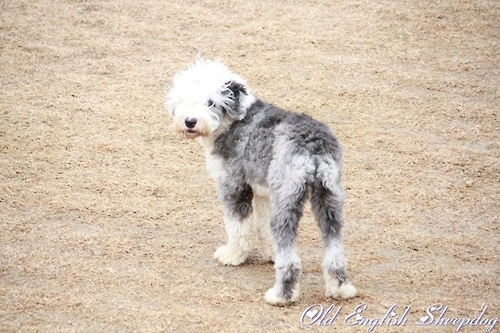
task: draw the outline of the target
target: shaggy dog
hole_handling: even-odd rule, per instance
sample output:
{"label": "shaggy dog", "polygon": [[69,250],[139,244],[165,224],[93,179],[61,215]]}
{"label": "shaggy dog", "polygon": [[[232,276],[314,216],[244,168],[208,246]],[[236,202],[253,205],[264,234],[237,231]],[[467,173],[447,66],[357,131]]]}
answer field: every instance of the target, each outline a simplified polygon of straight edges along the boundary
{"label": "shaggy dog", "polygon": [[324,242],[323,274],[326,286],[326,295],[338,299],[354,298],[358,290],[347,279],[346,262],[342,239],[344,192],[341,182],[342,162],[342,149],[340,143],[328,127],[306,115],[286,111],[263,101],[252,94],[244,79],[219,62],[198,59],[195,65],[175,76],[172,88],[167,97],[167,107],[172,117],[175,131],[190,139],[197,138],[205,149],[207,171],[216,181],[224,211],[224,220],[229,242],[215,251],[214,258],[226,265],[239,265],[245,262],[251,251],[250,236],[253,224],[261,241],[261,250],[264,257],[275,262],[276,283],[265,295],[266,302],[276,305],[284,305],[295,301],[299,295],[299,282],[301,271],[301,262],[296,250],[296,236],[305,201],[309,198]]}

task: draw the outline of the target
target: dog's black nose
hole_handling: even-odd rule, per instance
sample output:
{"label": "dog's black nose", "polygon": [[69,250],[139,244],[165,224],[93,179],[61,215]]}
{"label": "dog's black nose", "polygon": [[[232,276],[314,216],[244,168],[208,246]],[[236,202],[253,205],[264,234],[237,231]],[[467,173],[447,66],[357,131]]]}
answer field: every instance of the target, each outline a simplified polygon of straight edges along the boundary
{"label": "dog's black nose", "polygon": [[191,129],[194,128],[197,122],[197,119],[195,118],[186,118],[185,121],[185,125],[186,127]]}

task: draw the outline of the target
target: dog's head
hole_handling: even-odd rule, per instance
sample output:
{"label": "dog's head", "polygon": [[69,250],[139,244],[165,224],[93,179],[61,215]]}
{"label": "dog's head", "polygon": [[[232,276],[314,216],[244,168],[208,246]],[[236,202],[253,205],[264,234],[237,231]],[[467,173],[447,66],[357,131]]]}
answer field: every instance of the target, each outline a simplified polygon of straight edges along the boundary
{"label": "dog's head", "polygon": [[251,94],[244,79],[232,72],[225,66],[219,62],[198,59],[195,65],[176,75],[173,82],[173,86],[167,97],[166,105],[172,118],[175,131],[189,138],[204,137],[210,136],[223,126],[241,120],[245,117],[247,109],[255,99]]}

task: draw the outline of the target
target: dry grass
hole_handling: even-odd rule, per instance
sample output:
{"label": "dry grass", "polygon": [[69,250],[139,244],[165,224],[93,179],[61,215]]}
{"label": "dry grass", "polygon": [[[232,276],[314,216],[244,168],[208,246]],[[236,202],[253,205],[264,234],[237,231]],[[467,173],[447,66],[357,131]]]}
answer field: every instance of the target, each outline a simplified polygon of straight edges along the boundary
{"label": "dry grass", "polygon": [[[173,75],[200,52],[209,57],[220,58],[245,77],[260,96],[286,108],[306,112],[331,125],[346,147],[345,183],[349,196],[345,241],[350,260],[350,274],[362,295],[342,303],[344,318],[357,304],[368,303],[371,317],[382,316],[391,305],[412,306],[407,332],[418,330],[413,324],[434,302],[449,305],[449,316],[475,316],[488,304],[488,317],[500,317],[500,252],[499,248],[500,148],[498,111],[500,106],[500,4],[496,1],[263,1],[160,1],[0,0],[0,330],[5,332],[180,331],[276,332],[309,330],[326,331],[330,328],[302,326],[298,320],[308,305],[332,303],[323,296],[320,263],[321,244],[309,210],[300,229],[300,250],[304,265],[301,300],[287,309],[264,305],[263,294],[273,283],[273,267],[256,259],[238,268],[220,266],[210,258],[215,248],[225,240],[214,184],[207,178],[199,145],[171,135],[162,100]],[[348,330],[339,319],[334,328]],[[450,326],[436,331],[454,332]],[[349,331],[365,332],[360,326]]]}

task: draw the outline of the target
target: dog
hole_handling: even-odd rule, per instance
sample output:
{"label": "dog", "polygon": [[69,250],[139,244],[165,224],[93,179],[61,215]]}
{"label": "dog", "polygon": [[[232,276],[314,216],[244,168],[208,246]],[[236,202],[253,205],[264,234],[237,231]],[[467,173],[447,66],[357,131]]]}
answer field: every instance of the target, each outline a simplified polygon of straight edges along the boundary
{"label": "dog", "polygon": [[344,225],[343,210],[345,195],[341,180],[343,158],[341,144],[329,127],[307,115],[287,111],[261,100],[251,92],[245,80],[218,61],[199,59],[194,64],[174,77],[172,87],[166,98],[166,106],[173,119],[173,129],[188,139],[197,139],[205,149],[207,170],[218,186],[219,198],[223,205],[225,227],[229,242],[215,251],[214,258],[224,265],[240,265],[246,261],[252,251],[251,236],[253,224],[261,243],[259,248],[264,258],[274,262],[276,281],[273,287],[265,293],[265,302],[275,305],[285,305],[295,302],[299,296],[299,282],[302,269],[296,246],[296,239],[299,220],[302,215],[305,202],[309,199],[322,236],[324,247],[324,259],[322,265],[327,297],[346,299],[356,296],[357,289],[348,279],[341,229]]}

